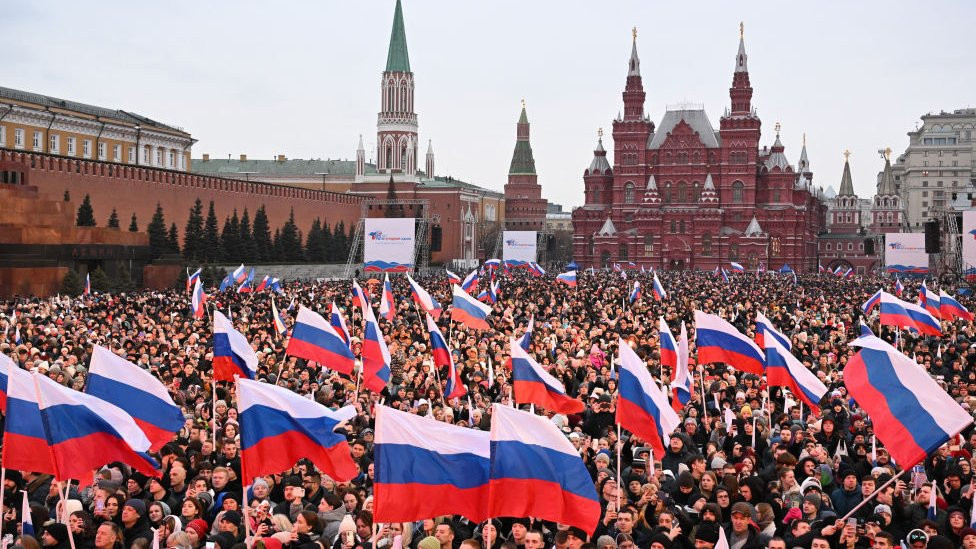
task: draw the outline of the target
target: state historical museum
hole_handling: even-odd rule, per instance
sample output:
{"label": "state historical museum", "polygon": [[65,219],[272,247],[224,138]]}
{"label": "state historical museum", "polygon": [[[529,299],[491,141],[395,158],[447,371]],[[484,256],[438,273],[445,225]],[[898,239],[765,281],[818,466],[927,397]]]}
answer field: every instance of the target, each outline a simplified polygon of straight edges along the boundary
{"label": "state historical museum", "polygon": [[712,270],[735,260],[750,269],[765,267],[776,270],[786,263],[799,272],[817,272],[817,237],[826,227],[826,208],[821,191],[814,189],[805,144],[796,167],[788,161],[777,130],[772,147],[760,147],[761,121],[751,103],[752,93],[741,26],[740,39],[730,91],[731,102],[715,131],[702,106],[669,107],[657,127],[644,112],[645,99],[636,44],[636,30],[623,97],[624,111],[613,122],[613,165],[608,159],[601,137],[588,168],[584,171],[585,203],[573,212],[574,258],[581,267],[606,267],[612,264],[673,270],[690,269]]}

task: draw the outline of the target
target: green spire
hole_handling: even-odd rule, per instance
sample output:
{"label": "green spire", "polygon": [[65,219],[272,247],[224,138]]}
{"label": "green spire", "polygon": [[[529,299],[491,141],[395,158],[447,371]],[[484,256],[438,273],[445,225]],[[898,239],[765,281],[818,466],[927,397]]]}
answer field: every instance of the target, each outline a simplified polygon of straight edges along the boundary
{"label": "green spire", "polygon": [[536,174],[534,159],[529,139],[529,122],[527,116],[524,99],[523,99],[521,112],[517,127],[517,138],[516,145],[510,167],[509,175],[520,174]]}
{"label": "green spire", "polygon": [[401,1],[397,0],[396,4],[392,31],[389,46],[387,63],[386,68],[386,72],[410,72],[410,66],[402,12]]}

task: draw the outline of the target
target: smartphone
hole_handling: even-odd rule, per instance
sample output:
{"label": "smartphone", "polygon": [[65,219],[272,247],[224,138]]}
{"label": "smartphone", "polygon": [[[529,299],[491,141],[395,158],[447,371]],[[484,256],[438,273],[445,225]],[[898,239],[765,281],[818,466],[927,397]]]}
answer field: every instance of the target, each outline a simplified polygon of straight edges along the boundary
{"label": "smartphone", "polygon": [[857,526],[857,519],[855,518],[849,518],[847,522],[848,527],[856,530]]}
{"label": "smartphone", "polygon": [[98,498],[95,502],[95,507],[94,505],[95,512],[100,512],[104,510],[105,504],[104,506],[104,501]]}

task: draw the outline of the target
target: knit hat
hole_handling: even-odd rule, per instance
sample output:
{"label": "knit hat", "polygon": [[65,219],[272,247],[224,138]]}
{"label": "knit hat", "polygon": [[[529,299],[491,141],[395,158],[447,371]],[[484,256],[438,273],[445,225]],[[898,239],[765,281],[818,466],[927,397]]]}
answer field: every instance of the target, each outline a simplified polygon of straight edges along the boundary
{"label": "knit hat", "polygon": [[238,511],[232,510],[228,510],[223,513],[221,520],[225,521],[240,527],[242,523],[242,519],[241,515]]}
{"label": "knit hat", "polygon": [[124,507],[131,507],[140,517],[146,515],[146,504],[144,500],[140,499],[130,499],[125,502]]}
{"label": "knit hat", "polygon": [[874,509],[874,513],[877,514],[886,513],[890,515],[892,514],[891,509],[888,505],[884,504],[878,504]]}
{"label": "knit hat", "polygon": [[732,506],[731,510],[731,514],[739,513],[750,518],[750,520],[755,520],[755,509],[750,503],[746,502],[737,502]]}
{"label": "knit hat", "polygon": [[74,499],[70,499],[65,501],[64,508],[64,512],[69,515],[75,512],[84,510],[81,501]]}
{"label": "knit hat", "polygon": [[159,505],[163,513],[162,513],[164,517],[172,514],[170,506],[166,503],[162,501],[155,501],[152,503]]}
{"label": "knit hat", "polygon": [[656,543],[662,545],[665,549],[669,549],[671,547],[672,541],[667,535],[662,532],[660,532],[651,537],[649,545],[654,546],[652,545]]}
{"label": "knit hat", "polygon": [[568,534],[577,538],[585,542],[588,538],[586,532],[580,528],[574,526],[570,526],[567,530]]}
{"label": "knit hat", "polygon": [[205,541],[207,533],[207,526],[206,522],[202,519],[194,519],[188,523],[185,529],[187,531],[193,530],[201,541]]}
{"label": "knit hat", "polygon": [[440,543],[436,537],[432,536],[427,536],[420,541],[418,545],[418,549],[440,549]]}
{"label": "knit hat", "polygon": [[719,540],[719,526],[716,522],[710,521],[705,521],[699,525],[696,531],[696,540],[704,541],[710,543],[717,543]]}
{"label": "knit hat", "polygon": [[351,515],[347,514],[346,513],[339,524],[338,531],[340,534],[346,531],[351,531],[355,532],[356,526],[354,521]]}
{"label": "knit hat", "polygon": [[969,527],[961,529],[959,533],[959,538],[963,540],[968,536],[976,536],[976,529]]}
{"label": "knit hat", "polygon": [[236,542],[233,535],[227,532],[222,532],[214,536],[213,541],[216,547],[220,549],[231,549]]}
{"label": "knit hat", "polygon": [[56,523],[45,526],[45,531],[48,533],[60,544],[68,541],[68,532],[67,525],[59,523]]}
{"label": "knit hat", "polygon": [[812,493],[804,496],[803,501],[812,503],[818,511],[822,503],[822,499],[821,496],[817,494]]}
{"label": "knit hat", "polygon": [[722,458],[717,456],[711,460],[710,468],[714,470],[724,468],[727,462]]}
{"label": "knit hat", "polygon": [[694,488],[694,479],[693,475],[689,472],[686,471],[679,474],[677,479],[677,483],[678,487],[683,488]]}

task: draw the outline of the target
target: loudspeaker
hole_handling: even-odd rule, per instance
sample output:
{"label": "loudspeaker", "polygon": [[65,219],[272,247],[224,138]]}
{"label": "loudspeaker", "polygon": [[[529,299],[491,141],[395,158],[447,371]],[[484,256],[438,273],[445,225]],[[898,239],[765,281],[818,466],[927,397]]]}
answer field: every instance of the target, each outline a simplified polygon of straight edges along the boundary
{"label": "loudspeaker", "polygon": [[442,228],[438,225],[434,225],[431,230],[431,252],[437,252],[441,251],[442,241]]}
{"label": "loudspeaker", "polygon": [[937,254],[941,252],[939,234],[940,229],[938,220],[933,220],[925,223],[925,253],[930,254]]}
{"label": "loudspeaker", "polygon": [[865,255],[871,256],[875,255],[875,243],[874,239],[864,239],[864,249]]}

